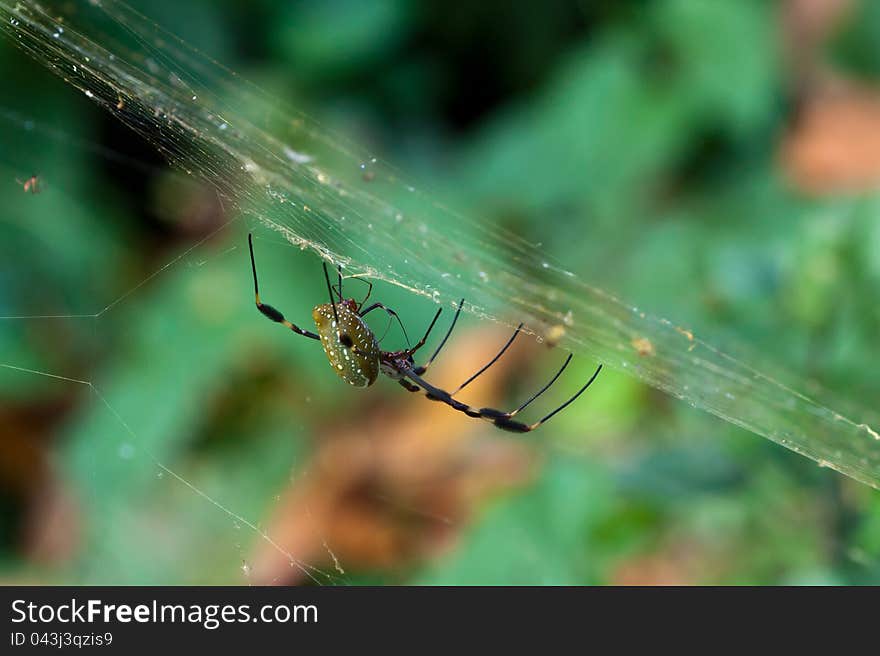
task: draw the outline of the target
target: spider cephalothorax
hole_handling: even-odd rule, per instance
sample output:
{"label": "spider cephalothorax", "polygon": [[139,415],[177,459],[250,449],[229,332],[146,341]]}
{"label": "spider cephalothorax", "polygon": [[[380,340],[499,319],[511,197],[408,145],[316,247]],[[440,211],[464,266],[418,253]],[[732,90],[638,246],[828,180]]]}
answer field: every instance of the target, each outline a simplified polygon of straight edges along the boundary
{"label": "spider cephalothorax", "polygon": [[376,337],[363,318],[372,310],[381,309],[398,322],[406,337],[406,331],[396,312],[380,303],[374,303],[365,309],[363,307],[370,295],[372,284],[365,280],[369,287],[365,298],[360,303],[342,296],[342,275],[338,273],[338,287],[332,287],[325,263],[324,272],[331,303],[315,306],[312,314],[318,334],[300,328],[286,319],[277,309],[262,302],[260,298],[251,235],[248,236],[254,282],[256,306],[263,315],[299,334],[321,342],[329,363],[340,377],[351,385],[365,387],[372,385],[381,372],[412,392],[423,391],[428,399],[442,402],[471,417],[486,419],[499,428],[514,432],[527,432],[535,429],[571,403],[589,387],[601,369],[601,364],[583,387],[566,402],[535,423],[527,424],[512,419],[548,389],[559,377],[571,361],[571,354],[549,382],[515,410],[506,412],[490,408],[475,408],[455,399],[455,395],[496,362],[512,344],[522,328],[522,323],[495,357],[451,393],[435,387],[421,377],[437,356],[447,341],[459,317],[465,299],[460,301],[452,322],[443,340],[425,364],[416,366],[413,355],[423,347],[442,311],[438,309],[424,335],[415,345],[399,351],[383,351]]}

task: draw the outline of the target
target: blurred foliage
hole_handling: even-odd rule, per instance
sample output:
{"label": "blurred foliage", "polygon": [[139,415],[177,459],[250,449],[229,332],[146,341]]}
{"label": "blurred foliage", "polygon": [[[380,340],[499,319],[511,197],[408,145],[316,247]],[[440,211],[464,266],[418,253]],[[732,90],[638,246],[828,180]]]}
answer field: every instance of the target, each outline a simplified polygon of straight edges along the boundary
{"label": "blurred foliage", "polygon": [[[272,328],[252,311],[243,224],[220,232],[194,251],[186,250],[227,220],[214,194],[164,169],[157,155],[7,43],[0,47],[3,209],[0,213],[0,315],[91,315],[99,317],[0,321],[0,361],[91,382],[97,387],[0,369],[0,566],[6,581],[140,583],[246,582],[259,568],[259,533],[222,511],[157,464],[158,460],[224,506],[273,535],[298,535],[317,525],[307,547],[290,537],[292,555],[350,583],[880,583],[880,499],[876,492],[610,371],[580,401],[539,432],[519,439],[454,416],[416,453],[432,476],[393,468],[397,452],[382,436],[403,425],[419,427],[427,403],[384,382],[364,393],[340,386],[313,344]],[[784,144],[799,140],[799,117],[812,92],[786,58],[777,3],[674,0],[603,2],[549,0],[539,3],[333,0],[329,2],[151,2],[142,8],[154,20],[330,128],[346,133],[400,166],[446,203],[522,234],[585,278],[661,316],[671,317],[766,372],[789,371],[793,387],[827,386],[849,401],[874,408],[880,392],[880,207],[871,187],[841,192],[810,188],[792,175]],[[867,1],[834,21],[831,38],[799,57],[833,68],[835,77],[876,85],[880,74],[877,5]],[[322,291],[315,259],[262,232],[258,244],[265,297],[304,323]],[[486,393],[510,401],[552,370],[558,354],[534,348]],[[433,308],[397,290],[376,288],[377,296],[418,325]],[[26,196],[14,182],[38,172],[45,192]],[[309,581],[295,568],[255,581]],[[570,379],[586,378],[594,364],[579,361]],[[473,362],[453,352],[448,356],[467,374]],[[516,464],[520,445],[528,456],[527,472]]]}

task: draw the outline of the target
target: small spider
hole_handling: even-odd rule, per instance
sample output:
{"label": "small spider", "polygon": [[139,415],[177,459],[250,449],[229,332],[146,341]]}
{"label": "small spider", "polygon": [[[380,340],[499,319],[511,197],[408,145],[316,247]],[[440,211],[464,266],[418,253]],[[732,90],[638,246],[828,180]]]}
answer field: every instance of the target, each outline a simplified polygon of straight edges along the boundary
{"label": "small spider", "polygon": [[537,422],[528,425],[512,419],[547,390],[560,376],[573,357],[569,354],[562,366],[546,385],[513,411],[505,412],[491,408],[475,408],[453,398],[459,392],[490,367],[506,352],[522,329],[522,323],[495,357],[451,393],[433,386],[421,377],[433,362],[449,338],[460,314],[464,300],[460,301],[451,325],[440,344],[425,364],[416,366],[413,356],[425,343],[443,310],[439,308],[423,336],[414,346],[399,351],[383,351],[371,329],[362,318],[374,310],[381,309],[400,324],[406,338],[406,331],[396,312],[380,303],[363,308],[372,290],[372,284],[368,281],[360,279],[369,286],[366,296],[360,303],[342,296],[342,274],[338,271],[338,286],[332,287],[325,262],[324,272],[331,303],[317,305],[311,313],[318,333],[302,329],[286,319],[280,311],[262,302],[260,297],[251,235],[249,235],[249,247],[252,266],[256,307],[263,315],[298,334],[321,342],[328,360],[337,375],[350,384],[359,387],[367,387],[373,384],[381,372],[411,392],[423,391],[428,399],[442,402],[471,417],[485,419],[504,430],[520,433],[532,431],[543,424],[578,398],[596,378],[601,369],[601,364],[582,388],[563,404]]}
{"label": "small spider", "polygon": [[33,175],[23,181],[16,178],[17,183],[22,186],[25,192],[29,192],[33,194],[38,194],[41,190],[41,183],[40,179],[37,175]]}

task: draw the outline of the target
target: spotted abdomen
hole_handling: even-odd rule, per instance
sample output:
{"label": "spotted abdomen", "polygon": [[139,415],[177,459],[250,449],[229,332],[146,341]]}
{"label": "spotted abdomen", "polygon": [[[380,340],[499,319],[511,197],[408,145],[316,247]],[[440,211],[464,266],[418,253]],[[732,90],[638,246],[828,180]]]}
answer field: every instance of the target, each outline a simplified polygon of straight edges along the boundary
{"label": "spotted abdomen", "polygon": [[[313,316],[322,345],[329,362],[337,375],[352,385],[365,388],[375,382],[379,372],[379,361],[380,349],[372,332],[357,312],[357,306],[354,301],[346,300],[336,304],[336,317],[332,304],[324,304],[316,306],[313,311]],[[338,315],[338,326],[336,319]]]}

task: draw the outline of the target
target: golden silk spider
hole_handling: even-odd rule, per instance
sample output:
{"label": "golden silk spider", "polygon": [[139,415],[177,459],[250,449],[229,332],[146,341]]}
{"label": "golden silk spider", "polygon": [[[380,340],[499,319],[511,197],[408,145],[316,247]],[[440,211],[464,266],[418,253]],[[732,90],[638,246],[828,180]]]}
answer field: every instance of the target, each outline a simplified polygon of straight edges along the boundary
{"label": "golden silk spider", "polygon": [[331,285],[325,262],[323,266],[330,302],[316,306],[311,313],[318,333],[302,329],[285,318],[280,311],[260,300],[252,238],[250,234],[248,238],[253,275],[256,307],[264,316],[302,336],[320,341],[330,364],[339,377],[354,386],[367,387],[373,384],[381,372],[411,392],[423,391],[428,399],[442,402],[471,417],[484,419],[504,430],[520,433],[529,432],[539,427],[578,398],[593,382],[601,370],[601,364],[582,388],[564,403],[535,423],[527,424],[512,419],[553,385],[571,361],[571,353],[548,383],[513,411],[506,412],[491,408],[475,408],[457,400],[454,396],[489,368],[506,352],[522,329],[521,324],[498,353],[485,365],[452,392],[439,389],[426,381],[421,377],[433,362],[449,338],[462,310],[464,299],[460,301],[449,329],[437,348],[425,364],[416,365],[413,356],[426,342],[442,311],[438,309],[424,335],[415,345],[403,350],[384,351],[362,317],[379,308],[398,321],[406,337],[406,331],[396,312],[380,303],[374,303],[364,308],[372,290],[372,283],[362,279],[369,287],[365,298],[359,303],[353,298],[346,299],[342,293],[342,274],[338,270],[338,286]]}

